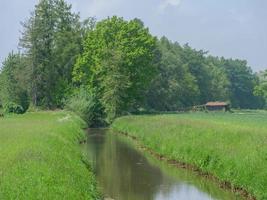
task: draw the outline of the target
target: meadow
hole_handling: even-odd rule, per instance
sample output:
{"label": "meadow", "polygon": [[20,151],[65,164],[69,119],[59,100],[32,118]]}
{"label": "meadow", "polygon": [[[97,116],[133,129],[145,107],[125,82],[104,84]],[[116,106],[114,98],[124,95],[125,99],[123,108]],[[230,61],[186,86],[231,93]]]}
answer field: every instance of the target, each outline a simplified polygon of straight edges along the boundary
{"label": "meadow", "polygon": [[29,113],[22,115],[7,115],[3,118],[0,118],[0,188],[0,199],[87,199],[92,200],[99,199],[99,195],[97,191],[95,178],[82,153],[78,142],[85,137],[84,132],[82,128],[85,127],[85,123],[78,117],[71,113],[63,111],[57,112],[45,112]]}
{"label": "meadow", "polygon": [[210,173],[223,182],[230,182],[232,186],[245,189],[250,194],[258,199],[267,199],[267,113],[263,111],[253,112],[238,111],[234,113],[190,113],[157,115],[129,116],[118,118],[113,124],[111,129],[125,133],[138,139],[143,145],[157,153],[168,158],[168,159],[186,163],[198,167],[201,171]]}

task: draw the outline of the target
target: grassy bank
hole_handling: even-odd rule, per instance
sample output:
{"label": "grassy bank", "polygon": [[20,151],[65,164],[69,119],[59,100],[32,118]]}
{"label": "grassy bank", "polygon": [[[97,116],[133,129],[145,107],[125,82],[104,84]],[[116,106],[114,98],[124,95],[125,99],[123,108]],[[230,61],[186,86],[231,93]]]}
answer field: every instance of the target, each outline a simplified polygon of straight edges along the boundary
{"label": "grassy bank", "polygon": [[84,137],[82,129],[84,122],[74,115],[66,112],[41,112],[37,113],[30,113],[23,115],[9,115],[4,118],[0,118],[0,199],[89,199],[94,200],[98,198],[94,176],[83,160],[78,141]]}
{"label": "grassy bank", "polygon": [[235,186],[243,188],[258,199],[267,199],[267,114],[264,112],[246,113],[226,114],[222,113],[212,114],[199,113],[189,114],[164,115],[144,116],[130,116],[117,119],[111,127],[118,131],[125,132],[141,141],[145,146],[168,158],[194,165],[206,172],[210,172],[222,181],[230,182]]}

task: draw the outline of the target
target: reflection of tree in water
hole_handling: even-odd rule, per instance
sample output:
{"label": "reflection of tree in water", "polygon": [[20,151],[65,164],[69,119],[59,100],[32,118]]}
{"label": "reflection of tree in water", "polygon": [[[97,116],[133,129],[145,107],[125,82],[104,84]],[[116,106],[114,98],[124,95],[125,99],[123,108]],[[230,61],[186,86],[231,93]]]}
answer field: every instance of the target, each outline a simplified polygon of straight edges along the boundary
{"label": "reflection of tree in water", "polygon": [[101,152],[102,147],[105,142],[105,130],[97,129],[91,129],[89,130],[88,141],[87,150],[87,154],[91,163],[92,163],[92,166],[95,171],[97,170],[97,158],[98,156]]}
{"label": "reflection of tree in water", "polygon": [[[157,193],[158,187],[162,182],[162,175],[159,169],[154,167],[150,166],[144,157],[138,152],[124,143],[117,140],[115,136],[110,136],[108,133],[105,138],[99,136],[91,137],[90,146],[94,146],[94,148],[90,148],[90,151],[94,149],[94,153],[96,160],[96,168],[97,178],[100,183],[101,187],[104,188],[104,193],[106,193],[117,200],[150,200],[154,199],[154,194]],[[102,142],[102,148],[100,146]]]}

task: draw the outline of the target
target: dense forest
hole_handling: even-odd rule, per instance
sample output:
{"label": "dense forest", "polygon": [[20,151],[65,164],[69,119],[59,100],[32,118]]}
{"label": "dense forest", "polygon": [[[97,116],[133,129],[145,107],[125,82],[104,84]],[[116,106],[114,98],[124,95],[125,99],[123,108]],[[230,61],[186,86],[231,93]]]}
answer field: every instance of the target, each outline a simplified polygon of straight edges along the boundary
{"label": "dense forest", "polygon": [[267,72],[255,74],[244,60],[220,58],[209,55],[206,51],[194,49],[187,44],[183,45],[169,40],[165,37],[159,38],[152,35],[139,18],[128,21],[116,16],[99,21],[91,17],[85,20],[81,20],[79,14],[73,13],[70,5],[63,0],[40,0],[28,20],[22,23],[23,29],[19,44],[19,51],[10,53],[3,63],[0,75],[0,105],[8,112],[22,113],[36,107],[46,109],[68,108],[77,112],[92,125],[103,123],[110,123],[114,118],[129,113],[140,111],[173,111],[205,103],[209,101],[229,101],[232,107],[244,109],[257,109],[266,107],[267,93]]}

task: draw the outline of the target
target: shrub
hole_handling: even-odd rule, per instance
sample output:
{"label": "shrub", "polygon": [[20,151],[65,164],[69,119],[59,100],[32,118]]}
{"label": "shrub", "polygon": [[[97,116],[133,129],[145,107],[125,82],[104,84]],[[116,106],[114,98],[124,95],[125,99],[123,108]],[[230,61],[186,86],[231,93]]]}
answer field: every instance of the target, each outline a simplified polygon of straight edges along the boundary
{"label": "shrub", "polygon": [[4,111],[7,113],[23,114],[25,111],[22,106],[12,102],[7,103],[4,107]]}
{"label": "shrub", "polygon": [[99,126],[103,124],[103,122],[101,114],[101,107],[95,96],[96,95],[91,94],[87,89],[82,87],[75,92],[74,93],[66,102],[65,108],[69,110],[74,112],[87,122],[88,126],[92,127],[93,126]]}

